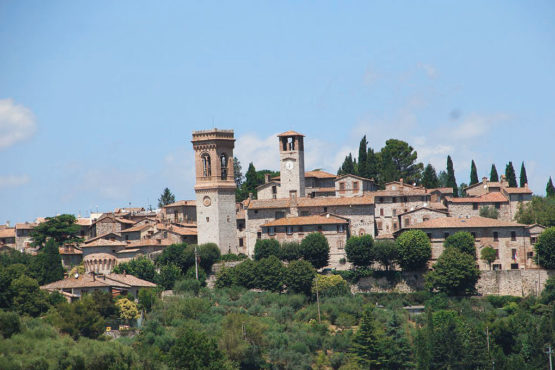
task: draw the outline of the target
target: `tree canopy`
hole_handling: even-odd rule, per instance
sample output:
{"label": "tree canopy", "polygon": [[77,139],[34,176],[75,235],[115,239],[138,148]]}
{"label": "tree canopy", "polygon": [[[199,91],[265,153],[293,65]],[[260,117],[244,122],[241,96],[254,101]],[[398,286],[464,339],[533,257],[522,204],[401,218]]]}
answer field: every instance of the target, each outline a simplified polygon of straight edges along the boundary
{"label": "tree canopy", "polygon": [[453,189],[453,195],[454,197],[458,197],[459,191],[456,180],[455,175],[455,173],[452,160],[450,156],[451,155],[448,155],[447,160],[447,180],[446,187],[449,187]]}
{"label": "tree canopy", "polygon": [[330,248],[327,240],[325,236],[320,233],[315,232],[309,234],[302,240],[301,245],[301,254],[304,259],[309,262],[317,269],[323,268],[328,265],[329,261],[329,256]]}
{"label": "tree canopy", "polygon": [[555,187],[552,181],[552,179],[550,176],[547,184],[546,187],[546,196],[549,197],[555,197]]}
{"label": "tree canopy", "polygon": [[516,175],[512,162],[510,161],[506,166],[505,172],[505,176],[508,183],[509,187],[517,187]]}
{"label": "tree canopy", "polygon": [[490,173],[490,181],[493,182],[498,182],[499,180],[499,178],[497,170],[495,164],[492,164],[491,170]]}
{"label": "tree canopy", "polygon": [[75,216],[68,214],[63,214],[55,217],[47,217],[45,221],[39,224],[31,230],[32,245],[41,248],[45,245],[46,241],[50,238],[54,239],[59,246],[66,244],[79,243],[84,240],[79,235],[81,228],[80,226],[76,224],[76,220]]}
{"label": "tree canopy", "polygon": [[520,172],[520,188],[525,187],[525,186],[528,182],[526,171],[525,167],[524,162],[522,162]]}
{"label": "tree canopy", "polygon": [[348,261],[352,263],[356,267],[367,267],[371,265],[374,259],[373,250],[373,246],[374,242],[371,235],[364,235],[362,236],[351,236],[347,241],[345,247],[345,251]]}
{"label": "tree canopy", "polygon": [[274,239],[260,239],[255,242],[254,257],[255,260],[259,260],[271,256],[275,256],[280,257],[280,245],[278,241]]}
{"label": "tree canopy", "polygon": [[532,224],[537,223],[545,227],[555,226],[555,197],[545,197],[533,196],[532,201],[526,204],[520,203],[515,218],[519,223],[526,224]]}
{"label": "tree canopy", "polygon": [[158,207],[161,208],[165,206],[175,202],[175,195],[171,192],[169,188],[166,187],[163,191],[159,199],[158,200]]}
{"label": "tree canopy", "polygon": [[428,189],[437,188],[439,187],[439,181],[436,172],[435,168],[430,164],[428,164],[425,168],[422,175],[422,180],[421,185]]}
{"label": "tree canopy", "polygon": [[470,181],[469,185],[473,185],[479,182],[478,177],[476,165],[473,159],[471,163]]}
{"label": "tree canopy", "polygon": [[475,287],[480,275],[480,271],[476,265],[475,258],[471,254],[465,253],[456,248],[451,247],[445,249],[432,268],[432,271],[426,274],[426,282],[431,289],[443,292],[449,295],[464,295],[471,294],[475,291]]}
{"label": "tree canopy", "polygon": [[475,258],[476,256],[476,250],[474,237],[468,232],[461,231],[453,234],[447,237],[444,242],[444,248],[454,248],[458,250],[463,253],[469,254]]}
{"label": "tree canopy", "polygon": [[542,267],[548,269],[555,269],[555,227],[549,227],[541,233],[535,245],[536,257],[536,262]]}
{"label": "tree canopy", "polygon": [[404,270],[415,270],[425,268],[431,256],[431,244],[427,235],[422,230],[411,230],[403,232],[397,239],[398,253],[397,257],[400,267]]}

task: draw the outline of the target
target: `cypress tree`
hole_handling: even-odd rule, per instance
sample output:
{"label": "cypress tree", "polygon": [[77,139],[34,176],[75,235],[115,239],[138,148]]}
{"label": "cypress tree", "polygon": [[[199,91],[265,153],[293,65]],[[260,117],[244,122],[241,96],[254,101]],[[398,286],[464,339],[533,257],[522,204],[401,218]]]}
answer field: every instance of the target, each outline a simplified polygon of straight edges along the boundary
{"label": "cypress tree", "polygon": [[431,164],[428,164],[425,168],[423,172],[422,179],[422,186],[429,189],[439,187],[439,181],[436,172],[434,168]]}
{"label": "cypress tree", "polygon": [[509,187],[517,187],[516,175],[512,162],[510,161],[507,165],[505,171],[505,175],[507,182],[508,180]]}
{"label": "cypress tree", "polygon": [[473,185],[479,182],[478,178],[477,169],[474,160],[472,160],[471,164],[470,183],[469,185]]}
{"label": "cypress tree", "polygon": [[528,183],[526,171],[524,164],[524,162],[522,162],[520,173],[520,187],[526,187],[524,186]]}
{"label": "cypress tree", "polygon": [[368,307],[363,312],[359,328],[353,339],[352,351],[358,363],[366,368],[370,368],[379,367],[381,364],[381,347],[382,337],[377,327],[377,323],[372,309]]}
{"label": "cypress tree", "polygon": [[358,165],[358,171],[357,175],[363,177],[368,177],[368,153],[366,135],[364,135],[360,142],[359,148]]}
{"label": "cypress tree", "polygon": [[552,181],[552,178],[550,177],[546,187],[546,193],[547,197],[555,197],[555,188]]}
{"label": "cypress tree", "polygon": [[451,187],[453,190],[453,195],[454,197],[458,197],[459,190],[456,181],[455,174],[451,157],[448,154],[447,161],[447,177],[448,175],[447,182],[447,187]]}
{"label": "cypress tree", "polygon": [[499,179],[495,164],[492,164],[490,175],[490,181],[493,182],[498,182],[499,180]]}
{"label": "cypress tree", "polygon": [[257,173],[255,168],[252,162],[251,162],[245,175],[245,181],[243,184],[244,192],[246,193],[247,197],[249,193],[253,193],[254,196],[256,196],[256,188],[258,185],[257,177]]}
{"label": "cypress tree", "polygon": [[355,174],[355,164],[351,153],[349,153],[349,155],[345,157],[345,159],[342,165],[338,171],[338,175]]}
{"label": "cypress tree", "polygon": [[369,178],[373,178],[377,181],[378,179],[380,166],[379,159],[378,155],[375,153],[373,149],[369,147],[368,149],[367,158],[367,177]]}

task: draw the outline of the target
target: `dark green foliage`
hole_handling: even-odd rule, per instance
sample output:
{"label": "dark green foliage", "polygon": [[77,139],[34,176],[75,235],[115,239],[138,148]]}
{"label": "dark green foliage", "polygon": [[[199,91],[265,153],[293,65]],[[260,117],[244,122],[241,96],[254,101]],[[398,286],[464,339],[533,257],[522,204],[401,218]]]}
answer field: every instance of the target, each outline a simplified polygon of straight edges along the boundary
{"label": "dark green foliage", "polygon": [[18,334],[21,330],[21,322],[20,318],[18,314],[13,312],[5,312],[0,310],[0,338],[10,338],[14,334]]}
{"label": "dark green foliage", "polygon": [[273,255],[257,261],[255,269],[257,277],[255,287],[259,289],[275,292],[280,292],[284,284],[285,273],[286,273],[283,263],[275,256]]}
{"label": "dark green foliage", "polygon": [[383,368],[388,369],[403,369],[412,368],[414,365],[412,361],[412,349],[405,331],[402,325],[403,321],[400,315],[394,312],[392,317],[388,322],[386,328],[386,335],[382,348],[382,354],[383,358],[382,363]]}
{"label": "dark green foliage", "polygon": [[234,268],[230,268],[222,267],[222,268],[216,275],[215,287],[218,288],[230,287],[234,284],[236,280],[235,277],[235,273],[236,269]]}
{"label": "dark green foliage", "polygon": [[204,286],[208,277],[208,276],[204,270],[204,269],[199,266],[198,269],[193,266],[191,266],[184,275],[183,277],[186,279],[190,279],[197,280],[197,273],[198,275],[198,280],[202,287],[203,286]]}
{"label": "dark green foliage", "polygon": [[476,250],[474,237],[468,232],[459,231],[447,237],[444,242],[444,248],[454,248],[462,252],[470,255],[476,258]]}
{"label": "dark green foliage", "polygon": [[498,182],[499,180],[498,172],[497,172],[495,164],[492,164],[491,170],[490,173],[490,181],[493,182]]}
{"label": "dark green foliage", "polygon": [[[541,296],[543,303],[547,304],[555,302],[555,276],[552,276],[546,281],[544,289],[542,292]],[[552,318],[555,319],[555,317]]]}
{"label": "dark green foliage", "polygon": [[138,257],[127,262],[124,262],[119,264],[114,267],[113,272],[119,274],[127,273],[147,281],[154,282],[156,277],[156,268],[153,262],[149,258],[142,256]]}
{"label": "dark green foliage", "polygon": [[466,191],[465,189],[469,186],[465,183],[461,183],[459,187],[458,194],[459,197],[466,197]]}
{"label": "dark green foliage", "polygon": [[179,293],[183,293],[187,292],[191,293],[197,297],[202,287],[202,285],[201,281],[191,277],[187,277],[187,278],[177,281],[174,286],[174,292]]}
{"label": "dark green foliage", "polygon": [[447,180],[446,187],[449,187],[453,189],[453,196],[458,198],[459,190],[456,182],[455,173],[452,160],[450,156],[451,155],[448,155],[447,160]]}
{"label": "dark green foliage", "polygon": [[60,329],[61,332],[69,335],[76,339],[82,336],[93,339],[98,337],[105,331],[105,321],[97,309],[93,296],[89,295],[84,295],[80,300],[70,303],[63,303],[58,305],[57,309],[50,314],[48,320],[55,326]]}
{"label": "dark green foliage", "polygon": [[285,261],[293,261],[297,260],[301,258],[301,254],[300,243],[294,241],[292,242],[285,242],[281,244],[280,251],[280,258]]}
{"label": "dark green foliage", "polygon": [[78,243],[84,240],[78,236],[81,229],[81,227],[75,223],[76,219],[73,215],[65,214],[54,217],[47,217],[45,222],[39,224],[31,230],[32,245],[34,246],[43,247],[49,238],[53,238],[58,246],[65,244]]}
{"label": "dark green foliage", "polygon": [[238,265],[234,269],[235,273],[234,275],[235,283],[248,289],[255,288],[258,284],[258,273],[257,264],[253,261],[247,258],[247,260]]}
{"label": "dark green foliage", "polygon": [[349,154],[345,159],[342,165],[338,171],[338,175],[352,174],[356,174],[356,162],[353,158],[351,153],[349,153]]}
{"label": "dark green foliage", "polygon": [[351,236],[348,240],[345,247],[346,256],[348,261],[352,263],[356,267],[367,267],[371,265],[373,261],[374,257],[373,250],[373,246],[374,242],[372,236],[368,235],[359,236]]}
{"label": "dark green foliage", "polygon": [[160,268],[160,272],[157,276],[156,284],[160,285],[163,289],[168,290],[172,289],[176,281],[180,279],[182,275],[181,269],[177,266],[173,264],[164,265]]}
{"label": "dark green foliage", "polygon": [[398,263],[403,270],[415,270],[425,268],[431,256],[431,244],[429,239],[423,231],[419,230],[404,231],[397,239],[398,255]]}
{"label": "dark green foliage", "polygon": [[31,269],[33,277],[35,277],[40,285],[44,285],[64,278],[64,272],[57,242],[51,238],[46,243],[46,244],[38,254],[32,260],[30,269]]}
{"label": "dark green foliage", "polygon": [[303,260],[297,261],[292,261],[287,267],[285,275],[285,283],[287,287],[288,291],[310,295],[312,285],[316,272],[312,264],[308,262]]}
{"label": "dark green foliage", "polygon": [[509,162],[506,166],[505,172],[505,176],[508,183],[509,187],[517,187],[516,175],[512,162]]}
{"label": "dark green foliage", "polygon": [[242,167],[237,157],[233,157],[234,173],[234,180],[236,185],[236,189],[240,189],[241,186],[243,182]]}
{"label": "dark green foliage", "polygon": [[302,240],[301,245],[301,254],[304,259],[312,264],[317,270],[328,265],[330,248],[327,239],[321,234],[317,232],[309,234]]}
{"label": "dark green foliage", "polygon": [[358,167],[358,175],[364,177],[368,177],[368,165],[367,161],[368,153],[366,135],[364,135],[360,142],[359,146]]}
{"label": "dark green foliage", "polygon": [[47,301],[49,305],[54,307],[63,302],[66,302],[66,298],[59,292],[58,291],[54,291],[48,295]]}
{"label": "dark green foliage", "polygon": [[97,312],[104,318],[114,318],[118,316],[118,309],[114,302],[113,296],[109,292],[95,291],[91,295],[92,299],[91,307]]}
{"label": "dark green foliage", "polygon": [[209,337],[205,334],[196,330],[191,327],[183,327],[178,332],[176,341],[169,351],[169,362],[172,367],[186,369],[206,369],[221,370],[231,368],[218,348],[215,339]]}
{"label": "dark green foliage", "polygon": [[167,205],[171,204],[175,202],[175,195],[171,192],[169,188],[166,187],[163,191],[159,199],[158,200],[158,207],[161,208]]}
{"label": "dark green foliage", "polygon": [[363,312],[359,328],[353,340],[352,351],[358,363],[365,368],[369,369],[374,367],[379,368],[382,363],[382,354],[383,342],[382,333],[378,330],[376,319],[372,310],[370,307],[366,307]]}
{"label": "dark green foliage", "polygon": [[379,240],[374,243],[373,250],[373,254],[375,261],[379,262],[389,272],[390,267],[394,264],[398,257],[398,251],[397,244],[392,240]]}
{"label": "dark green foliage", "polygon": [[138,298],[139,308],[147,312],[150,312],[155,303],[157,299],[157,295],[155,290],[151,288],[141,288],[138,293]]}
{"label": "dark green foliage", "polygon": [[520,172],[520,187],[523,188],[528,182],[526,171],[524,164],[524,162],[522,162]]}
{"label": "dark green foliage", "polygon": [[264,184],[265,180],[265,174],[270,174],[270,177],[279,176],[279,172],[276,172],[268,170],[263,170],[257,171],[254,166],[252,162],[250,162],[247,171],[245,175],[245,181],[241,183],[241,186],[236,189],[236,201],[239,202],[244,200],[248,198],[250,192],[252,193],[254,198],[256,198],[257,192],[256,188],[260,185]]}
{"label": "dark green foliage", "polygon": [[549,227],[541,233],[534,247],[536,254],[536,262],[542,267],[548,269],[555,269],[555,227]]}
{"label": "dark green foliage", "polygon": [[526,204],[519,204],[519,208],[515,216],[516,220],[520,223],[527,224],[532,224],[536,223],[546,227],[555,226],[555,197],[545,197],[533,196],[532,201]]}
{"label": "dark green foliage", "polygon": [[470,181],[469,185],[473,185],[479,182],[478,177],[476,165],[473,159],[471,163]]}
{"label": "dark green foliage", "polygon": [[495,261],[496,257],[497,254],[495,249],[490,246],[487,246],[482,249],[480,254],[480,258],[487,263],[491,270],[491,264]]}
{"label": "dark green foliage", "polygon": [[28,315],[34,317],[38,316],[46,312],[48,309],[47,292],[40,290],[39,285],[37,281],[25,275],[20,275],[17,279],[12,280],[9,288],[11,297],[11,301],[10,308],[21,315]]}
{"label": "dark green foliage", "polygon": [[254,259],[258,261],[258,260],[272,256],[280,257],[280,246],[278,241],[274,239],[260,239],[256,241],[255,246],[254,255]]}
{"label": "dark green foliage", "polygon": [[550,177],[546,186],[546,196],[551,198],[554,197],[555,197],[555,187],[553,184],[552,178]]}
{"label": "dark green foliage", "polygon": [[480,273],[476,265],[475,259],[472,255],[461,252],[458,248],[448,247],[444,251],[433,266],[431,271],[425,275],[427,285],[431,289],[446,293],[449,295],[467,295],[475,292],[475,286],[479,278]]}
{"label": "dark green foliage", "polygon": [[480,216],[483,217],[489,218],[496,219],[499,217],[499,211],[494,207],[486,206],[484,206],[480,208],[479,213]]}
{"label": "dark green foliage", "polygon": [[[198,246],[198,253],[200,260],[199,265],[203,268],[206,273],[210,272],[213,264],[219,260],[221,256],[220,248],[214,243],[206,243]],[[190,246],[187,250],[188,253],[193,253],[193,257],[194,255],[194,246]],[[193,267],[194,265],[194,257],[193,258]]]}
{"label": "dark green foliage", "polygon": [[438,179],[439,187],[448,187],[448,176],[446,171],[440,171],[438,174]]}
{"label": "dark green foliage", "polygon": [[380,152],[381,164],[382,169],[380,183],[384,184],[391,181],[397,181],[402,177],[406,182],[411,184],[420,182],[421,173],[423,169],[423,163],[417,163],[417,153],[410,145],[403,141],[390,138]]}
{"label": "dark green foliage", "polygon": [[435,168],[430,164],[428,164],[425,168],[422,175],[422,180],[421,185],[428,189],[437,188],[439,187],[439,180],[437,176]]}
{"label": "dark green foliage", "polygon": [[162,253],[157,257],[156,261],[157,265],[162,266],[170,264],[173,264],[179,267],[184,274],[190,266],[194,265],[194,255],[184,253],[187,246],[184,242],[179,244],[173,244],[164,249]]}
{"label": "dark green foliage", "polygon": [[247,257],[245,254],[241,253],[237,254],[230,253],[226,254],[221,255],[219,261],[222,262],[228,262],[241,261],[247,258]]}

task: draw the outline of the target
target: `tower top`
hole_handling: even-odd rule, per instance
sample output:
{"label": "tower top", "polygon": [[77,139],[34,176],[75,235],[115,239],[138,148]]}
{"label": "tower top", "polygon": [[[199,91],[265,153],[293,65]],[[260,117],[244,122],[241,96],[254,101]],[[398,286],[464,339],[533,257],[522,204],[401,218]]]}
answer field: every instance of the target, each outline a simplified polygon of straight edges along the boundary
{"label": "tower top", "polygon": [[276,136],[281,137],[287,137],[298,136],[302,137],[306,136],[295,131],[290,130],[290,131],[285,132],[278,135]]}
{"label": "tower top", "polygon": [[234,130],[225,130],[214,128],[215,129],[205,130],[193,131],[192,136],[192,143],[210,140],[227,140],[234,141]]}

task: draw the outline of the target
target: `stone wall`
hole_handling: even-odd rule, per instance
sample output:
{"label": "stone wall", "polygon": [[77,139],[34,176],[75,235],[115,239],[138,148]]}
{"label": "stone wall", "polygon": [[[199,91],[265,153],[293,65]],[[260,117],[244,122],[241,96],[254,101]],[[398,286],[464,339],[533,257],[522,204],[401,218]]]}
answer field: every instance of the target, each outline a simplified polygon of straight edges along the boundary
{"label": "stone wall", "polygon": [[[536,295],[540,294],[543,289],[548,278],[555,275],[555,270],[532,269],[528,270],[486,271],[481,271],[481,276],[476,287],[480,295],[508,295],[519,296]],[[352,293],[358,293],[372,292],[387,293],[395,292],[402,293],[409,293],[424,289],[424,273],[420,272],[404,272],[393,279],[389,280],[385,277],[379,278],[370,277],[361,279],[357,284],[352,286]]]}

